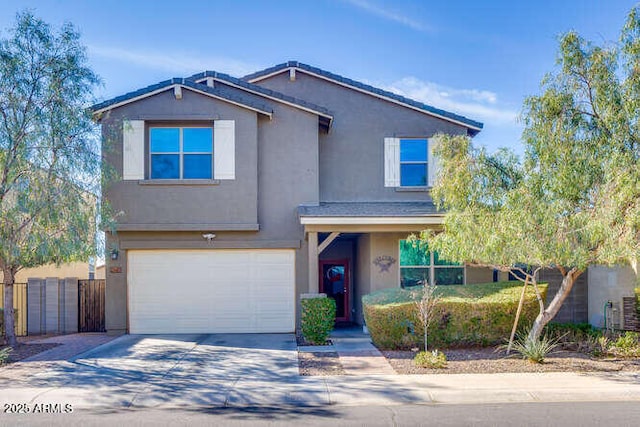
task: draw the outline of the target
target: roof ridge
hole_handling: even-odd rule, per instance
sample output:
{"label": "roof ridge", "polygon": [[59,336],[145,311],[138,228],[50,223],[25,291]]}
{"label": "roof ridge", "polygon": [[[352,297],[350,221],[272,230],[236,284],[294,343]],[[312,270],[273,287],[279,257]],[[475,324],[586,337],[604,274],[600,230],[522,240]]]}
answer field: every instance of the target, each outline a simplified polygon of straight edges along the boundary
{"label": "roof ridge", "polygon": [[483,123],[473,120],[461,115],[437,108],[431,105],[382,89],[316,67],[297,61],[289,61],[243,76],[242,80],[247,81],[282,71],[292,67],[313,73],[337,82],[342,83],[379,96],[390,98],[394,100],[416,108],[454,120],[461,122],[469,127],[479,130],[483,128]]}
{"label": "roof ridge", "polygon": [[298,105],[302,107],[314,110],[328,116],[332,117],[334,115],[326,108],[310,102],[297,98],[251,83],[240,78],[237,78],[227,74],[211,70],[205,70],[205,71],[198,73],[186,78],[187,80],[194,81],[203,78],[210,77],[228,82],[237,85],[246,89],[252,90],[260,94],[274,97],[278,99]]}

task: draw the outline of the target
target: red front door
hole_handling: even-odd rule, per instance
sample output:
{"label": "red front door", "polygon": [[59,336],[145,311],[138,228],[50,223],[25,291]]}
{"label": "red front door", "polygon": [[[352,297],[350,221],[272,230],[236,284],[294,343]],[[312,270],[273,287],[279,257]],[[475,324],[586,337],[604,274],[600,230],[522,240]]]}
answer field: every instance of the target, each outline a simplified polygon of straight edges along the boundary
{"label": "red front door", "polygon": [[319,265],[320,273],[320,291],[336,301],[336,321],[348,321],[350,316],[349,303],[349,263],[347,259],[342,260],[320,260]]}

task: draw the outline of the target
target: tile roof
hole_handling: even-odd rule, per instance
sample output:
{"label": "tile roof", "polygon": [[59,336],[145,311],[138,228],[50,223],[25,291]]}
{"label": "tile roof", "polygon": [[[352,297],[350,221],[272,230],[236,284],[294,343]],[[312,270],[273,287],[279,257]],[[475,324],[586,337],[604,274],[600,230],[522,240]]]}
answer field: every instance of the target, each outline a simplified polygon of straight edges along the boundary
{"label": "tile roof", "polygon": [[207,77],[211,77],[261,95],[273,98],[311,110],[332,119],[332,113],[324,107],[299,99],[248,82],[242,79],[236,78],[224,73],[219,73],[215,71],[205,71],[188,77],[188,79],[194,81],[206,78]]}
{"label": "tile roof", "polygon": [[95,113],[99,111],[107,109],[114,106],[154,92],[165,88],[169,88],[174,85],[181,85],[198,91],[203,92],[240,104],[268,115],[272,113],[272,109],[268,104],[257,102],[249,97],[234,93],[218,88],[196,83],[192,79],[178,78],[172,78],[122,95],[91,106],[89,109]]}
{"label": "tile roof", "polygon": [[403,96],[362,83],[297,61],[290,61],[245,76],[241,79],[249,82],[271,74],[277,73],[290,68],[295,68],[315,74],[326,78],[370,93],[378,96],[388,98],[409,106],[462,123],[477,133],[483,128],[483,123],[472,120],[462,116],[407,98]]}
{"label": "tile roof", "polygon": [[311,206],[303,205],[299,206],[298,211],[299,216],[324,217],[409,217],[439,215],[444,212],[438,211],[433,202],[322,202],[317,206]]}

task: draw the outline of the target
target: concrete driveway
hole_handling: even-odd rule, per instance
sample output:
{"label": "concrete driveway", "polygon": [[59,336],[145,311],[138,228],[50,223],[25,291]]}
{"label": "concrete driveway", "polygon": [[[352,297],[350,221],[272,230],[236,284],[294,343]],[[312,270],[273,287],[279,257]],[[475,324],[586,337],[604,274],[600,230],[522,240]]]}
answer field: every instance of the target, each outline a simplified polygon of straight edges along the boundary
{"label": "concrete driveway", "polygon": [[35,402],[72,403],[78,406],[123,407],[169,405],[225,405],[260,400],[259,384],[272,384],[276,392],[279,384],[288,390],[299,378],[295,337],[291,334],[204,334],[200,335],[131,335],[123,336],[67,361],[23,363],[0,372],[0,397],[3,402]]}

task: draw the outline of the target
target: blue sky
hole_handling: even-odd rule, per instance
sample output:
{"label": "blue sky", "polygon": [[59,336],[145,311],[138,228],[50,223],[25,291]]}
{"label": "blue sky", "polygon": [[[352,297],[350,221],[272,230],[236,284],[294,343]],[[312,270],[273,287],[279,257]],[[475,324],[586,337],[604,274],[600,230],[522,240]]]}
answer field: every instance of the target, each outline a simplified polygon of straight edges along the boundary
{"label": "blue sky", "polygon": [[520,138],[521,128],[516,119],[526,96],[538,93],[541,78],[555,66],[558,35],[573,29],[597,43],[615,42],[628,12],[637,2],[624,0],[484,0],[409,1],[405,0],[280,0],[276,1],[224,0],[135,1],[95,0],[5,0],[0,14],[0,26],[4,33],[13,24],[16,12],[30,7],[37,15],[56,27],[68,20],[81,31],[93,67],[104,83],[96,95],[100,101],[171,77],[184,76],[207,69],[239,76],[289,60],[298,60],[350,78],[356,79],[483,122],[486,128],[476,137],[476,142],[494,148],[505,145],[521,152]]}

